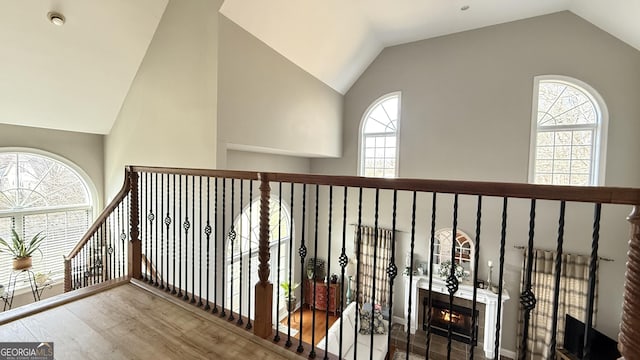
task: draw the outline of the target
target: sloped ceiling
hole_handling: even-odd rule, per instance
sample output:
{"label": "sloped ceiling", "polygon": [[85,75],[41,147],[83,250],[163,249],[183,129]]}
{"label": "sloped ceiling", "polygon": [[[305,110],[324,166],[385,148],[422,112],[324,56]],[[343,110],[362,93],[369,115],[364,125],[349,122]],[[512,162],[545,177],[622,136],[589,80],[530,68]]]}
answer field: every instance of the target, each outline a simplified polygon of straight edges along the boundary
{"label": "sloped ceiling", "polygon": [[[566,10],[571,11],[640,50],[640,0],[404,0],[393,1],[383,0],[268,0],[227,0],[220,9],[223,14],[297,65],[339,92],[345,93],[384,47],[453,33],[521,19]],[[467,10],[460,10],[465,6],[470,6]]]}
{"label": "sloped ceiling", "polygon": [[[106,134],[110,131],[169,0],[61,0],[57,1],[35,0],[0,0],[3,15],[0,30],[0,123],[49,128],[101,134]],[[58,11],[66,17],[66,23],[62,26],[55,26],[48,21],[47,14],[51,11]]]}

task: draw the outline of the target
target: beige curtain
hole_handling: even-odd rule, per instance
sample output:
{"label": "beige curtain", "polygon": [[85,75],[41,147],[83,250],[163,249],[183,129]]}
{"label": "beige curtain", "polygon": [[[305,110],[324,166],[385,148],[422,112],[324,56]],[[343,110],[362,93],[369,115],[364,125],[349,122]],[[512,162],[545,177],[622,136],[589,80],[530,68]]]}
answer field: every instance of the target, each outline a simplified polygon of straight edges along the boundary
{"label": "beige curtain", "polygon": [[[537,300],[536,307],[532,310],[529,324],[526,359],[555,359],[555,354],[551,353],[550,347],[552,338],[551,329],[553,318],[553,301],[555,286],[555,262],[558,254],[552,251],[534,250],[533,255],[532,290]],[[559,304],[557,322],[556,347],[561,347],[564,339],[565,314],[568,314],[584,322],[586,314],[588,291],[590,257],[586,256],[567,254],[563,254],[561,258],[562,265],[559,292]],[[523,336],[524,320],[524,310],[520,304],[518,328],[518,337],[517,346],[519,355],[521,352],[521,340]],[[522,272],[521,294],[525,287],[527,250],[525,251],[525,259]],[[593,321],[595,326],[595,319],[597,299],[597,290],[594,305],[594,314]]]}
{"label": "beige curtain", "polygon": [[[392,230],[365,226],[356,227],[355,238],[356,241],[354,249],[356,256],[358,249],[358,243],[360,243],[360,257],[358,262],[359,272],[359,299],[360,303],[372,303],[372,297],[375,304],[387,305],[389,298],[389,278],[387,274],[387,269],[390,263],[392,242]],[[375,275],[375,295],[373,298],[372,293],[374,282],[374,273]],[[376,266],[374,270],[374,252],[376,259]]]}

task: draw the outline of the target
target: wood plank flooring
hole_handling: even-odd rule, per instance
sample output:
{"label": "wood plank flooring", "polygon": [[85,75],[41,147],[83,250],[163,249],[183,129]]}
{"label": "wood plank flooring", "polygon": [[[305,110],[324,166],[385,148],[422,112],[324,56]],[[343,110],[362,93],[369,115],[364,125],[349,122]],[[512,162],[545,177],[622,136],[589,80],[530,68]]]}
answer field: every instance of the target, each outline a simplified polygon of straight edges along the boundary
{"label": "wood plank flooring", "polygon": [[240,333],[241,329],[229,329],[231,325],[197,309],[191,311],[131,284],[127,284],[33,315],[0,326],[0,341],[54,341],[54,354],[56,359],[252,359],[296,359],[295,354],[270,346],[265,347],[267,341]]}
{"label": "wood plank flooring", "polygon": [[[311,345],[312,341],[313,317],[313,309],[301,308],[291,315],[291,328],[299,331],[300,332],[291,338],[299,339],[300,334],[302,334],[302,341]],[[326,312],[320,310],[316,310],[315,317],[315,343],[316,346],[325,336],[327,325]],[[338,318],[330,313],[328,325],[330,328]],[[286,328],[288,325],[288,318],[286,316],[281,322]],[[300,329],[300,318],[302,315],[302,329]]]}

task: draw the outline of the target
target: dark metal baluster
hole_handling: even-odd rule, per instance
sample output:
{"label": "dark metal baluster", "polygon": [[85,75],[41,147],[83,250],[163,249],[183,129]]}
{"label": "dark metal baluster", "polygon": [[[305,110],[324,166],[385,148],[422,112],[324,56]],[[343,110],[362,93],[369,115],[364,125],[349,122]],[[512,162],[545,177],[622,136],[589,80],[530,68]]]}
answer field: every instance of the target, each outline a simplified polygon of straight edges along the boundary
{"label": "dark metal baluster", "polygon": [[172,204],[173,206],[173,210],[172,214],[174,219],[172,229],[173,234],[172,243],[173,247],[172,256],[172,289],[171,294],[177,295],[176,286],[176,272],[177,274],[176,267],[176,227],[180,220],[179,217],[176,217],[176,176],[177,175],[173,174],[173,200]]}
{"label": "dark metal baluster", "polygon": [[[219,221],[218,214],[218,179],[216,176],[214,184],[214,233],[214,278],[214,305],[212,311],[214,314],[218,312],[218,292],[217,288],[218,280],[218,270],[220,262],[219,261],[217,248],[218,250],[218,225]],[[224,260],[223,262],[222,269],[224,269]]]}
{"label": "dark metal baluster", "polygon": [[[344,185],[343,204],[342,231],[342,235],[341,254],[339,259],[339,263],[341,268],[341,285],[340,294],[341,298],[340,305],[340,313],[342,314],[344,307],[344,293],[345,271],[346,266],[349,264],[349,259],[346,254],[346,238],[347,216],[347,207],[348,187]],[[343,326],[344,328],[343,320],[343,316],[341,316],[339,322],[340,320],[339,337],[339,347],[338,356],[341,360],[343,357]]]}
{"label": "dark metal baluster", "polygon": [[533,255],[535,220],[536,199],[531,199],[528,243],[527,252],[525,282],[525,288],[520,297],[520,303],[525,311],[524,316],[523,333],[520,346],[521,350],[519,356],[520,360],[525,360],[527,352],[527,342],[529,334],[529,327],[531,312],[535,308],[536,302],[535,294],[531,290],[532,287],[531,280],[533,268]]}
{"label": "dark metal baluster", "polygon": [[[241,236],[238,242],[238,252],[240,257],[239,260],[239,282],[238,286],[239,292],[239,302],[238,307],[239,311],[237,323],[239,325],[243,325],[242,312],[242,300],[243,278],[243,253],[242,244],[243,240]],[[244,184],[242,179],[240,179],[240,188],[239,207],[240,219],[242,218],[243,196],[243,190]],[[240,230],[242,232],[242,226]]]}
{"label": "dark metal baluster", "polygon": [[[458,194],[454,194],[453,218],[451,254],[451,267],[449,276],[446,281],[449,294],[449,314],[453,314],[453,304],[454,294],[457,292],[459,284],[458,280],[455,274],[456,263],[455,259],[456,255],[457,232],[458,212]],[[451,355],[452,335],[452,317],[450,316],[448,321],[447,348],[447,359],[450,359]]]}
{"label": "dark metal baluster", "polygon": [[128,268],[127,257],[126,252],[128,251],[128,247],[127,243],[128,235],[127,235],[129,220],[129,209],[128,204],[130,204],[130,200],[128,196],[127,197],[126,202],[122,203],[123,207],[122,229],[121,234],[122,254],[123,274],[128,276]]}
{"label": "dark metal baluster", "polygon": [[[361,255],[362,253],[361,243],[362,241],[362,210],[363,188],[359,186],[358,199],[358,221],[357,225],[356,248],[356,256],[357,260],[356,273],[356,296],[355,301],[359,302],[361,298],[360,289],[360,271],[362,259]],[[355,317],[355,325],[353,330],[354,334],[354,344],[358,344],[358,336],[359,322],[360,310],[357,306],[356,311],[357,313]],[[357,354],[358,347],[354,345],[354,359],[358,359]]]}
{"label": "dark metal baluster", "polygon": [[[183,297],[184,302],[189,300],[188,285],[188,262],[189,254],[188,250],[189,244],[189,231],[191,227],[189,216],[189,187],[188,176],[185,176],[185,219],[183,223],[183,227],[185,231],[185,262],[184,266],[185,282],[185,291]],[[193,263],[193,258],[191,262]]]}
{"label": "dark metal baluster", "polygon": [[504,274],[504,261],[506,241],[507,215],[508,198],[504,196],[503,202],[501,233],[500,255],[499,264],[499,275],[498,286],[497,315],[495,338],[495,342],[494,355],[496,359],[500,358],[501,323],[502,309],[503,278]]}
{"label": "dark metal baluster", "polygon": [[[155,201],[155,213],[152,217],[152,221],[155,221],[156,232],[155,241],[155,263],[153,264],[156,270],[155,273],[155,277],[154,286],[157,287],[161,284],[162,281],[158,279],[159,275],[162,271],[162,269],[159,265],[158,253],[159,253],[158,241],[159,235],[159,230],[158,228],[162,229],[161,222],[161,213],[158,208],[159,204],[159,198],[161,198],[161,193],[158,192],[158,174],[156,173],[154,174],[155,180],[155,193],[151,196]],[[156,216],[160,216],[159,221],[156,221]],[[152,247],[154,238],[152,236]]]}
{"label": "dark metal baluster", "polygon": [[[178,277],[177,298],[183,298],[182,287],[182,237],[180,228],[180,223],[182,220],[182,175],[178,175],[178,215],[176,221],[178,224],[178,271]],[[185,226],[185,222],[182,222],[183,229]]]}
{"label": "dark metal baluster", "polygon": [[[278,242],[276,276],[276,286],[279,287],[280,285],[281,255],[281,246],[280,242],[281,238],[281,221],[282,217],[281,214],[282,206],[281,208],[282,200],[282,182],[278,182],[278,189],[279,192],[278,197],[278,211]],[[274,339],[275,343],[276,342],[280,341],[279,328],[278,330],[279,318],[279,301],[280,297],[276,295],[276,314],[275,318],[276,322],[276,329]]]}
{"label": "dark metal baluster", "polygon": [[[408,270],[409,270],[409,295],[407,301],[407,324],[409,324],[410,329],[410,325],[412,310],[412,304],[413,278],[412,265],[414,260],[415,238],[416,210],[416,198],[417,194],[416,191],[413,191],[412,196],[412,204],[411,227],[410,256],[410,261],[411,265]],[[406,359],[408,360],[409,358],[411,343],[411,331],[407,331],[406,344]]]}
{"label": "dark metal baluster", "polygon": [[[379,193],[380,189],[376,187],[375,192],[375,200],[374,223],[374,240],[373,263],[372,289],[371,296],[371,315],[372,315],[369,329],[370,333],[370,347],[369,356],[370,360],[373,360],[374,343],[373,316],[375,308],[376,292],[376,284],[377,262],[377,256],[379,231]],[[415,191],[414,193],[414,205],[415,203]],[[413,253],[413,247],[412,249],[412,255]]]}
{"label": "dark metal baluster", "polygon": [[[117,264],[118,270],[118,277],[122,277],[122,263],[123,261],[124,263],[124,250],[123,252],[121,247],[120,249],[121,254],[122,252],[122,262],[121,263],[121,258],[118,253],[117,255],[116,255],[118,259],[118,266]],[[117,238],[120,239],[120,234],[121,214],[120,215],[121,203],[117,208],[117,235],[118,233]],[[120,246],[120,243],[118,243],[118,246]]]}
{"label": "dark metal baluster", "polygon": [[[319,186],[320,185],[316,184],[315,189],[315,211],[314,218],[315,216],[314,243],[314,262],[317,261],[318,239],[318,222],[319,200]],[[311,358],[315,358],[316,354],[315,349],[315,339],[316,309],[315,304],[312,304],[313,308],[312,315],[312,333],[311,350],[309,356]],[[313,264],[314,268],[313,291],[312,302],[315,302],[316,296],[316,289],[317,291],[316,280],[315,263]]]}
{"label": "dark metal baluster", "polygon": [[247,287],[248,291],[247,312],[247,320],[246,329],[252,329],[251,316],[251,295],[253,283],[252,284],[251,278],[252,244],[252,218],[253,220],[252,213],[253,205],[252,207],[253,193],[253,182],[251,179],[249,182],[249,223],[247,228],[249,229],[248,240],[249,245],[248,254],[248,260]]}
{"label": "dark metal baluster", "polygon": [[[167,228],[167,236],[168,234],[168,226],[169,226],[166,222],[166,217],[163,222],[162,215],[164,208],[164,174],[160,174],[160,192],[156,194],[160,197],[160,209],[158,213],[160,217],[159,222],[158,220],[160,231],[160,245],[159,262],[160,260],[159,269],[160,269],[159,276],[160,274],[159,288],[164,291],[165,285],[166,280],[165,275],[167,273],[164,267],[164,224]],[[167,208],[167,217],[168,215],[168,206]],[[167,253],[167,261],[168,259],[168,251]],[[168,250],[168,243],[167,245],[167,252]],[[167,196],[167,202],[168,200],[168,194]],[[168,241],[168,235],[167,238]]]}
{"label": "dark metal baluster", "polygon": [[[294,223],[293,219],[294,215],[294,185],[293,181],[290,185],[290,214],[291,214],[289,235],[288,255],[289,259],[288,274],[289,283],[291,286],[294,282],[292,271],[293,263],[293,247]],[[285,346],[289,348],[292,344],[291,339],[291,316],[290,305],[288,305],[288,315],[289,315],[287,320],[288,324],[288,331],[287,340]],[[290,304],[291,300],[291,290],[289,294],[288,304]],[[302,308],[299,313],[302,315]],[[295,306],[293,309],[295,315]]]}
{"label": "dark metal baluster", "polygon": [[[429,279],[428,304],[427,318],[426,341],[426,358],[428,359],[430,350],[431,330],[432,308],[432,296],[433,274],[433,263],[435,243],[436,212],[436,205],[437,193],[433,192],[432,195],[431,225],[430,241],[429,264]],[[410,324],[410,318],[408,318],[406,323]],[[416,322],[416,328],[418,325]]]}
{"label": "dark metal baluster", "polygon": [[557,323],[559,307],[559,293],[561,276],[563,247],[564,236],[565,214],[566,202],[561,200],[560,209],[558,233],[555,268],[555,274],[553,306],[553,315],[552,319],[556,319],[552,323],[551,334],[550,351],[551,355],[556,353],[556,345]]}
{"label": "dark metal baluster", "polygon": [[[195,203],[195,176],[191,176],[192,183],[191,191],[192,199],[192,203],[191,201],[192,207],[191,218],[193,223],[191,247],[192,247],[191,262],[192,266],[191,270],[192,282],[191,293],[191,297],[190,304],[196,304],[195,296],[196,298],[195,283],[195,237],[196,230]],[[185,300],[189,299],[188,298],[187,292],[185,292]]]}
{"label": "dark metal baluster", "polygon": [[[333,213],[332,209],[333,195],[333,186],[329,186],[328,211],[329,209],[328,220],[327,250],[327,260],[326,295],[327,307],[325,313],[325,324],[329,325],[330,298],[331,282],[329,279],[331,272],[331,248],[332,222],[332,217]],[[328,359],[328,347],[329,341],[325,341],[325,349],[324,359]],[[325,326],[325,339],[328,339],[328,334],[329,326]],[[336,293],[335,296],[339,296]]]}
{"label": "dark metal baluster", "polygon": [[[142,280],[148,282],[152,282],[151,276],[151,272],[148,259],[149,255],[149,238],[148,227],[146,221],[141,221],[140,225],[141,237],[144,241],[144,249],[145,265],[144,263],[145,270],[142,274]],[[148,208],[149,208],[148,204],[149,198],[148,193],[148,179],[149,173],[141,173],[139,184],[141,191],[139,191],[140,197],[140,204],[141,202],[140,210],[142,214],[147,214]],[[145,218],[149,218],[146,215]]]}
{"label": "dark metal baluster", "polygon": [[[302,205],[302,217],[301,224],[302,222],[301,237],[301,244],[299,249],[301,278],[301,293],[304,300],[305,292],[304,287],[305,283],[304,279],[308,276],[305,271],[305,260],[307,253],[307,248],[305,244],[305,236],[306,214],[306,184],[303,184]],[[299,336],[298,346],[296,350],[298,353],[302,353],[304,350],[302,343],[302,336]],[[302,310],[301,308],[300,321],[300,329],[303,329],[303,321]],[[310,298],[306,300],[311,302]]]}
{"label": "dark metal baluster", "polygon": [[397,190],[394,188],[393,195],[392,222],[391,256],[386,272],[389,277],[389,303],[388,307],[389,311],[389,327],[387,330],[388,335],[387,338],[387,349],[391,349],[391,327],[393,311],[393,291],[394,281],[397,275],[397,267],[395,263],[395,255],[396,233],[397,207]]}
{"label": "dark metal baluster", "polygon": [[104,223],[99,226],[98,232],[99,238],[99,246],[98,246],[100,257],[99,256],[100,262],[100,282],[104,282],[106,274],[105,275],[106,267],[106,259],[104,247],[104,227],[105,229]]}
{"label": "dark metal baluster", "polygon": [[[225,241],[226,236],[225,235],[226,201],[226,178],[222,178],[222,233],[222,237],[221,252],[220,257],[222,260],[221,273],[222,271],[221,284],[222,284],[221,288],[222,292],[221,297],[222,304],[220,313],[220,317],[226,317],[225,302],[225,291],[227,285],[225,281],[226,269],[227,269],[226,262],[226,251],[227,245]],[[214,308],[214,312],[216,312],[216,308]]]}
{"label": "dark metal baluster", "polygon": [[210,293],[209,289],[210,285],[210,237],[212,232],[212,228],[210,222],[210,177],[207,177],[206,198],[206,217],[207,217],[205,229],[204,231],[206,236],[206,303],[204,308],[205,312],[211,309],[210,304]]}
{"label": "dark metal baluster", "polygon": [[[151,276],[148,279],[150,283],[154,283],[157,287],[157,268],[156,270],[155,281],[153,274],[153,268],[157,266],[157,260],[154,264],[153,259],[153,222],[155,218],[153,211],[153,198],[154,200],[153,191],[153,177],[150,178],[150,183],[148,183],[151,193],[149,196],[148,208],[146,210],[149,212],[147,217],[149,222],[148,231],[149,236],[151,240],[150,249],[147,258],[148,270]],[[151,174],[148,175],[152,176]]]}
{"label": "dark metal baluster", "polygon": [[593,321],[593,311],[595,299],[596,289],[597,266],[598,258],[599,236],[601,213],[601,203],[596,203],[594,211],[594,219],[592,237],[592,247],[589,271],[589,287],[588,291],[586,317],[583,343],[584,354],[583,359],[587,360],[591,360],[591,339],[590,334]]}
{"label": "dark metal baluster", "polygon": [[478,270],[480,246],[481,223],[482,207],[482,197],[480,194],[478,198],[476,218],[476,229],[474,251],[473,285],[472,306],[472,341],[469,350],[469,360],[473,360],[474,356],[474,350],[477,345],[478,333],[478,328],[476,312],[477,310],[477,290]]}
{"label": "dark metal baluster", "polygon": [[231,198],[230,202],[231,206],[230,216],[231,228],[228,234],[228,240],[231,246],[230,263],[230,269],[231,273],[229,274],[230,282],[230,291],[229,289],[230,302],[229,306],[230,312],[228,320],[231,321],[235,320],[233,313],[233,307],[234,269],[234,258],[236,234],[234,226],[234,210],[235,188],[235,179],[231,179]]}
{"label": "dark metal baluster", "polygon": [[[198,302],[197,306],[201,307],[204,305],[202,301],[202,231],[204,230],[202,227],[203,222],[202,219],[203,214],[202,209],[202,199],[203,195],[202,188],[202,175],[199,178],[199,214],[200,220],[199,218],[199,223],[201,230],[199,237],[199,273],[198,271],[199,277],[199,291]],[[208,256],[208,246],[206,255]],[[208,258],[207,263],[208,265]]]}

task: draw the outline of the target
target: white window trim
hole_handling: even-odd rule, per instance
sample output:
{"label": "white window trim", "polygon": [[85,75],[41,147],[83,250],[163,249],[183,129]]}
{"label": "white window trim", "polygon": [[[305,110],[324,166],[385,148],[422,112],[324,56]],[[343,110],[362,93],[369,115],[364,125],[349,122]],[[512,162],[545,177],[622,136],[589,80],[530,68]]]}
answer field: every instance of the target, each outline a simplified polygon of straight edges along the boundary
{"label": "white window trim", "polygon": [[364,112],[361,118],[358,133],[358,155],[357,160],[358,172],[358,176],[364,176],[364,169],[363,156],[364,150],[363,131],[364,125],[369,114],[373,109],[389,97],[398,96],[398,118],[396,124],[396,133],[395,131],[396,139],[395,170],[394,177],[398,178],[400,171],[399,155],[400,151],[400,131],[402,115],[402,91],[395,91],[383,95],[378,98],[369,105]]}
{"label": "white window trim", "polygon": [[600,94],[590,85],[578,79],[562,75],[540,75],[534,77],[534,81],[532,99],[529,159],[528,176],[528,183],[535,184],[535,161],[538,127],[537,120],[539,89],[539,85],[541,81],[554,81],[567,84],[583,91],[596,105],[597,117],[598,121],[595,132],[595,139],[593,147],[594,153],[594,167],[591,176],[591,186],[605,186],[605,180],[606,156],[607,144],[608,122],[609,120],[608,109],[604,100]]}

